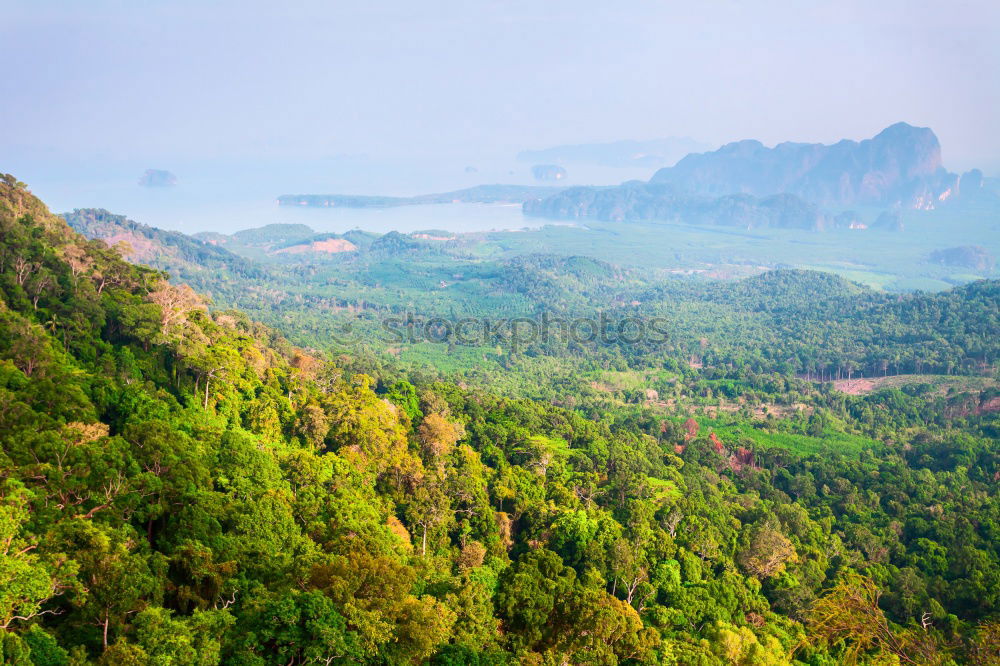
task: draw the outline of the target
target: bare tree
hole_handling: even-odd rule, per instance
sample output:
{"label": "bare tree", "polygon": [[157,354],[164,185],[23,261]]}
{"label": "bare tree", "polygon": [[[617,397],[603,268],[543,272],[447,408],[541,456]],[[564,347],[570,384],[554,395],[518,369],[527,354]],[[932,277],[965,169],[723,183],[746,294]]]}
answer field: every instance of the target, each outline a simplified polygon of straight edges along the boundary
{"label": "bare tree", "polygon": [[15,278],[19,285],[23,286],[28,276],[37,268],[37,264],[28,260],[28,259],[23,256],[17,256],[14,260],[13,265],[15,272]]}
{"label": "bare tree", "polygon": [[184,326],[187,322],[189,314],[195,309],[205,309],[204,303],[194,290],[186,285],[175,287],[165,282],[161,282],[159,288],[149,294],[149,300],[161,307],[161,334],[165,337],[170,333],[171,329]]}
{"label": "bare tree", "polygon": [[46,288],[52,285],[52,276],[47,272],[40,272],[30,284],[29,291],[32,296],[33,309],[37,310],[39,301]]}

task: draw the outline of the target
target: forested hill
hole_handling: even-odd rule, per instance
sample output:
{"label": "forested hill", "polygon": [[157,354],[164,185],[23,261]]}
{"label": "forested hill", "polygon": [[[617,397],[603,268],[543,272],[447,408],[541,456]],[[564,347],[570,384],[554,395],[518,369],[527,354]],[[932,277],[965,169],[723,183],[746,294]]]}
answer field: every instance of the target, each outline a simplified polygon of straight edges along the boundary
{"label": "forested hill", "polygon": [[[1000,469],[995,420],[974,419],[935,425],[918,398],[898,391],[869,398],[816,398],[810,431],[777,441],[812,442],[847,434],[855,417],[882,422],[883,442],[856,437],[854,452],[809,455],[712,430],[702,415],[679,418],[612,410],[592,418],[542,403],[377,371],[378,379],[359,373],[361,362],[345,357],[332,362],[290,344],[238,312],[211,311],[189,287],[169,285],[161,272],[127,263],[103,242],[85,240],[52,214],[10,175],[0,179],[0,663],[24,665],[143,664],[675,664],[994,663],[1000,652]],[[764,377],[759,390],[780,391],[781,378]]]}
{"label": "forested hill", "polygon": [[[902,295],[875,292],[832,275],[808,271],[772,271],[734,283],[715,282],[698,284],[656,286],[638,297],[643,312],[668,319],[671,329],[686,330],[705,341],[700,352],[708,365],[741,365],[790,373],[831,376],[860,372],[867,376],[889,373],[989,374],[1000,355],[1000,280],[983,280],[935,294],[917,293]],[[688,305],[678,309],[678,301]]]}
{"label": "forested hill", "polygon": [[121,244],[120,250],[126,259],[164,270],[170,269],[175,278],[203,289],[230,279],[257,280],[267,276],[267,271],[262,267],[225,249],[185,234],[152,227],[102,209],[77,209],[62,216],[73,229],[88,238],[104,240],[109,245]]}

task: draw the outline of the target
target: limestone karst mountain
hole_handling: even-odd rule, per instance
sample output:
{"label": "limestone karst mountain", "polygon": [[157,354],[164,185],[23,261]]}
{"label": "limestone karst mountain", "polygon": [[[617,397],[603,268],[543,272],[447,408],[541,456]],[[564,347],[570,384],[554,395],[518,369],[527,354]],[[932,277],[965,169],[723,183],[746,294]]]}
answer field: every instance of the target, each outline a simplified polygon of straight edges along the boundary
{"label": "limestone karst mountain", "polygon": [[956,193],[959,177],[943,168],[940,143],[932,130],[900,122],[889,127],[870,139],[856,141],[845,139],[831,145],[785,142],[770,148],[755,139],[730,143],[715,151],[688,155],[672,167],[661,169],[651,179],[650,183],[669,184],[695,193],[716,196],[739,193],[765,196],[780,193],[792,193],[819,205],[832,206],[874,205],[890,206],[897,204],[907,208],[932,208]]}

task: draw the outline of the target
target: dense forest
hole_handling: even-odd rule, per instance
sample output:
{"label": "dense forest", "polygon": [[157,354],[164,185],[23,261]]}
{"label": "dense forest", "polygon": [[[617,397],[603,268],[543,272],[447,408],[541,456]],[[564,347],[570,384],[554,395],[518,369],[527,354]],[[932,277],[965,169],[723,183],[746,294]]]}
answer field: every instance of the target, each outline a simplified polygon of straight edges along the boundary
{"label": "dense forest", "polygon": [[[869,288],[829,273],[788,269],[770,270],[740,281],[702,279],[614,265],[586,256],[531,253],[502,258],[479,257],[462,237],[437,243],[393,232],[379,236],[353,231],[337,238],[351,242],[358,251],[329,255],[272,253],[290,245],[328,239],[332,234],[303,235],[309,228],[276,225],[226,236],[201,236],[215,244],[174,232],[161,231],[99,210],[79,210],[66,215],[70,224],[84,235],[114,243],[129,239],[144,250],[128,247],[129,257],[170,272],[174,284],[189,284],[220,307],[240,309],[258,321],[281,330],[296,343],[333,352],[366,353],[385,359],[388,350],[398,351],[403,362],[415,359],[466,373],[465,381],[472,383],[485,365],[500,371],[517,367],[517,376],[529,378],[517,390],[543,389],[549,382],[536,380],[537,358],[550,360],[542,379],[556,368],[568,380],[579,366],[629,368],[673,367],[678,359],[707,367],[751,368],[755,372],[778,372],[823,380],[919,373],[987,375],[1000,354],[1000,281],[981,280],[943,292],[886,293]],[[631,319],[655,323],[657,336],[576,338],[555,326],[549,335],[520,340],[509,321],[544,316],[564,320],[605,320],[612,329]],[[401,337],[384,322],[411,317],[418,329],[431,320],[477,319],[477,331],[488,327],[494,334],[463,340],[452,337],[422,348],[398,344]]]}
{"label": "dense forest", "polygon": [[[852,344],[874,361],[902,364],[938,349],[935,369],[972,372],[974,363],[992,364],[997,330],[997,285],[988,281],[942,295],[899,298],[862,293],[841,282],[780,272],[731,288],[683,285],[711,307],[682,309],[709,322],[726,303],[752,304],[753,331],[770,330],[775,351],[748,356],[762,342],[751,336],[732,344],[743,356],[730,358],[710,344],[642,353],[675,373],[659,385],[663,406],[569,395],[552,375],[541,400],[406,368],[361,351],[351,355],[298,346],[239,311],[223,309],[158,270],[124,262],[117,249],[76,234],[11,176],[4,176],[0,195],[0,664],[508,664],[1000,664],[1000,427],[989,388],[973,396],[891,388],[856,397],[795,374],[830,370],[825,354]],[[761,420],[743,411],[711,416],[697,406],[707,394],[727,396],[744,410],[766,403],[773,412]],[[586,281],[601,265],[577,261],[573,280]],[[525,353],[510,363],[533,363],[543,378],[546,359]],[[536,269],[556,276],[563,265],[528,259]],[[511,288],[536,293],[548,283],[535,281]],[[618,350],[625,371],[640,363]],[[798,364],[783,355],[816,352]],[[704,363],[683,363],[691,353],[702,354]]]}

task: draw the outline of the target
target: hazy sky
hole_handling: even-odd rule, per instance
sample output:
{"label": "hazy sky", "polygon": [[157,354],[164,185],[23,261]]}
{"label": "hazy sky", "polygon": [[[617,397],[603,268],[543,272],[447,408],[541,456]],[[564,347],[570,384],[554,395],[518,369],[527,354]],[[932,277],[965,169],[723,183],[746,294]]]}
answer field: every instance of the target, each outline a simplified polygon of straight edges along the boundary
{"label": "hazy sky", "polygon": [[867,137],[898,119],[934,128],[943,143],[946,166],[1000,168],[1000,38],[1000,1],[969,2],[700,0],[640,2],[621,0],[434,1],[430,0],[291,2],[0,0],[0,160],[142,160],[158,164],[171,159],[312,158],[341,154],[381,156],[512,155],[521,149],[570,142],[684,135],[715,144],[737,139],[824,141]]}

